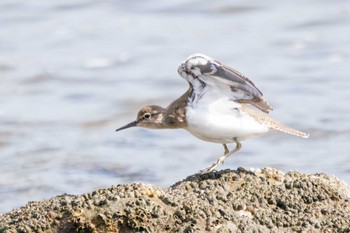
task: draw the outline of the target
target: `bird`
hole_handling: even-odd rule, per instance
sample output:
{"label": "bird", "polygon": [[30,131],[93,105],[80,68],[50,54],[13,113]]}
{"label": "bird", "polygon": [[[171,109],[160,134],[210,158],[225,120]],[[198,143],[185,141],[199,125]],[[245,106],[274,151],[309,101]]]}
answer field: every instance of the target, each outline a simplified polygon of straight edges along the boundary
{"label": "bird", "polygon": [[[209,142],[222,144],[224,148],[224,154],[208,167],[198,172],[204,174],[214,171],[219,164],[223,164],[225,159],[234,153],[240,150],[242,146],[242,141],[265,134],[270,130],[276,130],[280,132],[304,138],[308,138],[309,134],[287,126],[268,116],[269,112],[274,108],[264,99],[262,93],[251,80],[246,77],[236,70],[204,54],[197,53],[190,56],[178,66],[178,74],[188,82],[189,86],[187,91],[181,96],[165,108],[155,105],[149,105],[142,108],[138,112],[136,120],[115,130],[118,131],[133,127],[140,127],[152,129],[185,129],[194,136],[202,140]],[[231,151],[226,144],[233,144],[237,144]]]}

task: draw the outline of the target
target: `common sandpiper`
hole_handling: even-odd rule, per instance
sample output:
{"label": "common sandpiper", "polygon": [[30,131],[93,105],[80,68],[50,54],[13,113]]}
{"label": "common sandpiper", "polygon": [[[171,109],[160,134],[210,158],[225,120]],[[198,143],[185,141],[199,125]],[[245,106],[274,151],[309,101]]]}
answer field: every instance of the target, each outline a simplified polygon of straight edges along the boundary
{"label": "common sandpiper", "polygon": [[[310,135],[300,131],[286,126],[271,118],[267,115],[272,108],[270,104],[264,100],[262,92],[258,89],[252,81],[234,69],[208,56],[201,54],[193,54],[180,64],[178,71],[179,75],[189,82],[189,87],[186,92],[166,108],[155,105],[144,106],[138,113],[136,120],[116,130],[118,131],[135,126],[154,129],[177,129],[181,128],[186,130],[196,137],[205,141],[223,144],[224,150],[224,154],[209,167],[199,172],[201,173],[207,173],[215,170],[218,165],[224,162],[227,157],[241,149],[241,141],[267,133],[271,129],[296,136],[306,138]],[[227,145],[234,142],[236,146],[233,150],[229,150]]]}

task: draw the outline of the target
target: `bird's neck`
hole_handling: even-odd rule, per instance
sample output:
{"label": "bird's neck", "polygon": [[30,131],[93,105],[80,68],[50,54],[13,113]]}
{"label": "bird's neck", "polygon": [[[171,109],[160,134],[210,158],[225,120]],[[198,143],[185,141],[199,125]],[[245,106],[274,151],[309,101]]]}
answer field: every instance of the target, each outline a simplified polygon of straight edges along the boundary
{"label": "bird's neck", "polygon": [[163,128],[184,128],[187,126],[186,117],[186,108],[188,104],[189,99],[193,90],[191,85],[188,90],[181,96],[176,100],[171,103],[165,110],[166,111],[162,113],[163,120],[162,118],[162,124]]}

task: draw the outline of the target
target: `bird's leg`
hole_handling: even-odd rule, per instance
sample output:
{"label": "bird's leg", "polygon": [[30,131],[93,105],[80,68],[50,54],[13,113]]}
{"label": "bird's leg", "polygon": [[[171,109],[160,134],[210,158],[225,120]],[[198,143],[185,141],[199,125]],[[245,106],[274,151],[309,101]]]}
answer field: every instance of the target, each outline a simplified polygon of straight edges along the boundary
{"label": "bird's leg", "polygon": [[229,150],[226,144],[223,144],[225,152],[224,150],[224,154],[230,153],[229,152]]}
{"label": "bird's leg", "polygon": [[222,164],[227,157],[236,152],[240,150],[241,146],[241,144],[235,137],[236,147],[231,151],[230,152],[226,144],[223,144],[225,150],[225,154],[222,156],[210,166],[207,168],[198,172],[201,174],[205,174],[211,172],[216,169],[216,167],[220,164]]}

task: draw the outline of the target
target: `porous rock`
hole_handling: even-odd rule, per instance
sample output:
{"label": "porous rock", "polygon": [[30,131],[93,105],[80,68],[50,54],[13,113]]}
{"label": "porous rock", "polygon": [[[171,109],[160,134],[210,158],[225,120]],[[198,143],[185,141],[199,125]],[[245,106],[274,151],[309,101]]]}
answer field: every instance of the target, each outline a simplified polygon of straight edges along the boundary
{"label": "porous rock", "polygon": [[270,168],[248,170],[240,168],[236,170],[227,170],[201,175],[197,174],[186,178],[167,189],[162,189],[151,185],[139,184],[129,184],[119,185],[77,196],[73,195],[61,195],[48,200],[37,202],[32,202],[23,207],[11,211],[0,216],[0,232],[153,232],[310,232],[350,232],[350,187],[332,175],[318,174],[309,175],[294,171],[286,173]]}

